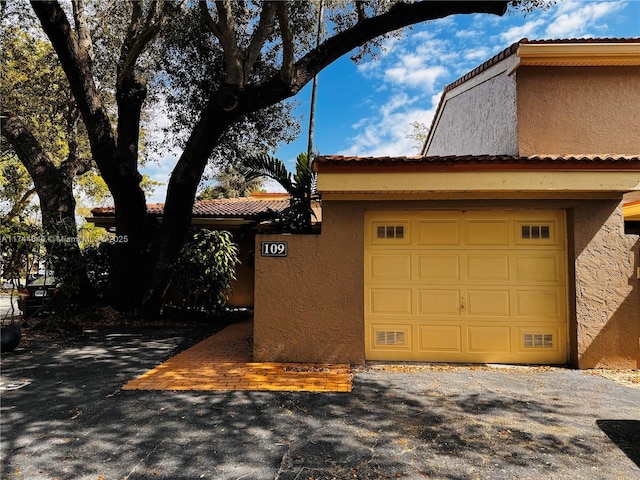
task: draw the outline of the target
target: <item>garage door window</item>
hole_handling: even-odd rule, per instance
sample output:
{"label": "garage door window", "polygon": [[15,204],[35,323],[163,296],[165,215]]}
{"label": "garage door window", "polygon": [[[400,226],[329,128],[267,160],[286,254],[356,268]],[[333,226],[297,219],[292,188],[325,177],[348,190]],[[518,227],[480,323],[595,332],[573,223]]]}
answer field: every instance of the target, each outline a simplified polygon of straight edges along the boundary
{"label": "garage door window", "polygon": [[371,223],[370,238],[370,243],[376,245],[405,245],[410,243],[410,233],[409,222],[394,220],[385,220],[373,222]]}
{"label": "garage door window", "polygon": [[377,225],[377,239],[404,239],[404,225]]}
{"label": "garage door window", "polygon": [[521,225],[521,239],[550,239],[550,225]]}

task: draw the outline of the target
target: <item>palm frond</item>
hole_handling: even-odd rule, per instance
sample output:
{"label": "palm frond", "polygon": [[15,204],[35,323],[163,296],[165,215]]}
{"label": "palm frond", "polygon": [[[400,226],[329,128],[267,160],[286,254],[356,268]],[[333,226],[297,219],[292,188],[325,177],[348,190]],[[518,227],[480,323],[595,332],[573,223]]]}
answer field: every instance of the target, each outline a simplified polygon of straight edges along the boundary
{"label": "palm frond", "polygon": [[294,174],[289,173],[283,161],[266,155],[255,155],[244,159],[243,164],[246,169],[245,176],[248,179],[260,177],[268,177],[277,181],[290,195],[289,206],[281,212],[282,228],[286,231],[297,233],[308,233],[312,228],[311,220],[316,217],[311,206],[311,197],[315,190],[316,175],[312,170],[310,161],[305,153],[301,153],[296,160],[296,168]]}
{"label": "palm frond", "polygon": [[294,188],[291,175],[286,168],[283,161],[265,154],[261,154],[247,157],[242,161],[247,170],[245,174],[247,179],[253,179],[261,177],[266,177],[271,178],[281,184],[286,191],[291,194]]}

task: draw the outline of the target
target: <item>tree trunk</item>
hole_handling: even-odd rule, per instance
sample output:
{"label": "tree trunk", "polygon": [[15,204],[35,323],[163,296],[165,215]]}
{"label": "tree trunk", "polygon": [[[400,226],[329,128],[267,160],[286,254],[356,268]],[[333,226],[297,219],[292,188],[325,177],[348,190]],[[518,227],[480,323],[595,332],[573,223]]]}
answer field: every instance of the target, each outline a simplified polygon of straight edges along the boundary
{"label": "tree trunk", "polygon": [[113,163],[119,166],[117,175],[111,178],[110,190],[114,199],[116,218],[116,230],[114,254],[112,260],[108,296],[109,303],[115,308],[122,311],[134,311],[140,304],[149,287],[150,279],[149,274],[151,262],[150,251],[150,244],[157,233],[157,229],[147,215],[146,198],[140,184],[142,177],[137,168],[138,157],[139,130],[141,109],[147,93],[145,86],[130,76],[126,76],[118,83],[117,94],[118,114],[117,149]]}
{"label": "tree trunk", "polygon": [[16,154],[31,176],[39,198],[42,217],[43,229],[45,233],[44,240],[48,260],[57,278],[64,282],[64,292],[70,296],[86,300],[93,298],[93,291],[88,280],[85,261],[79,248],[75,216],[75,199],[73,195],[73,177],[84,168],[81,162],[69,159],[58,168],[54,166],[48,154],[18,116],[8,111],[2,111],[2,134],[12,146]]}
{"label": "tree trunk", "polygon": [[199,183],[210,156],[220,137],[242,113],[237,111],[228,112],[224,106],[232,98],[237,99],[237,95],[227,93],[222,95],[214,95],[209,101],[191,135],[179,160],[170,178],[163,215],[163,220],[158,239],[154,244],[152,262],[153,267],[150,272],[151,283],[147,294],[143,301],[143,310],[148,313],[156,313],[160,311],[164,295],[170,279],[170,269],[188,239],[190,231],[193,205]]}
{"label": "tree trunk", "polygon": [[149,236],[153,234],[153,229],[147,230],[146,199],[140,185],[141,177],[137,169],[138,157],[138,140],[140,124],[140,110],[146,94],[145,87],[134,79],[133,70],[123,74],[115,88],[118,105],[118,118],[117,139],[112,128],[111,121],[93,80],[91,69],[92,60],[88,51],[79,44],[76,34],[71,27],[61,6],[56,2],[32,1],[31,5],[56,51],[87,129],[92,155],[114,199],[116,211],[116,243],[110,278],[108,301],[118,309],[131,311],[138,305],[147,287],[149,252]]}

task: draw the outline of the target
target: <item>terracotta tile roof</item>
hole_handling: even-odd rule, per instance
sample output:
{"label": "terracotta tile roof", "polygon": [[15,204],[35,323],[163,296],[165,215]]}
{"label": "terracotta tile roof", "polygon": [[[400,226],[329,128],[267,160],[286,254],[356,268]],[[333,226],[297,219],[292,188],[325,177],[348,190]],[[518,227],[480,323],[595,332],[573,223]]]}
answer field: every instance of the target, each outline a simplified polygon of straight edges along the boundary
{"label": "terracotta tile roof", "polygon": [[[219,199],[196,201],[192,211],[193,217],[226,218],[238,218],[249,219],[254,218],[270,210],[275,211],[281,211],[289,206],[289,202],[288,197],[284,196],[280,199],[275,198],[267,199],[249,197],[226,199]],[[115,207],[107,207],[105,208],[95,208],[91,210],[92,215],[97,216],[110,216],[114,215]],[[163,213],[164,203],[147,204],[148,213],[152,215],[161,216]]]}
{"label": "terracotta tile roof", "polygon": [[313,163],[314,172],[329,171],[344,171],[383,168],[392,167],[406,169],[459,171],[478,170],[537,170],[541,169],[558,170],[640,170],[640,156],[623,157],[617,156],[560,156],[556,157],[542,156],[525,157],[501,155],[467,155],[463,156],[413,156],[379,157],[333,156],[318,156]]}
{"label": "terracotta tile roof", "polygon": [[466,74],[445,87],[444,94],[465,82],[517,52],[518,48],[521,44],[542,44],[546,45],[561,44],[584,44],[607,43],[640,43],[640,37],[636,38],[584,38],[537,40],[531,40],[524,38],[511,45]]}

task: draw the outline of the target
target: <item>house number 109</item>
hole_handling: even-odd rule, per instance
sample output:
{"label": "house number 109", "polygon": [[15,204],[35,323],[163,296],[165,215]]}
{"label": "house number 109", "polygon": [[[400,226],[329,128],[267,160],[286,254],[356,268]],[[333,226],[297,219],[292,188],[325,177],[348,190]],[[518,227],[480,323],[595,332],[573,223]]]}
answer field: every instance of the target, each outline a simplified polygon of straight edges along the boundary
{"label": "house number 109", "polygon": [[261,255],[269,257],[286,257],[288,252],[288,246],[287,242],[279,241],[275,242],[261,242]]}

